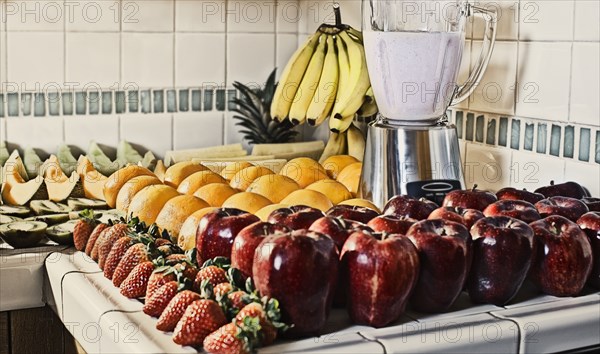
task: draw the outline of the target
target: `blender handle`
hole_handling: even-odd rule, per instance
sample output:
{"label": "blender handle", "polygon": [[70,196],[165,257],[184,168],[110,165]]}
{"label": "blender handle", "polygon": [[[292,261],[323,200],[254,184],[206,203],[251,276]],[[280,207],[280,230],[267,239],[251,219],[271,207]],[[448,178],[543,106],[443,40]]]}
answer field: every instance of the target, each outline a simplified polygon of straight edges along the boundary
{"label": "blender handle", "polygon": [[484,34],[482,49],[480,56],[476,65],[465,83],[457,87],[454,97],[451,104],[454,105],[463,101],[471,95],[480,82],[486,70],[493,51],[496,38],[497,26],[497,16],[496,11],[473,5],[467,3],[466,6],[467,16],[475,15],[483,17],[486,23],[486,30]]}

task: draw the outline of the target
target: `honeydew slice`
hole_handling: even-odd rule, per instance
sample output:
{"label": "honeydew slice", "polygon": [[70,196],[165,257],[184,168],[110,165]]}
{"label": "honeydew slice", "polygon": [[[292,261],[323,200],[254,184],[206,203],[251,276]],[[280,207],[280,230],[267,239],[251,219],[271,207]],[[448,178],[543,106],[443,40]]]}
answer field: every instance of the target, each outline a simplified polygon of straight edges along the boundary
{"label": "honeydew slice", "polygon": [[111,175],[119,169],[119,165],[118,162],[112,162],[105,154],[101,149],[95,141],[91,141],[89,146],[88,151],[87,157],[94,165],[97,170],[104,175],[107,176]]}
{"label": "honeydew slice", "polygon": [[69,146],[65,144],[63,144],[58,147],[57,156],[59,165],[62,171],[66,174],[70,174],[76,170],[78,162],[73,155]]}
{"label": "honeydew slice", "polygon": [[13,222],[22,221],[23,219],[16,217],[3,214],[0,214],[0,225],[5,224],[11,223]]}
{"label": "honeydew slice", "polygon": [[43,171],[44,169],[44,180],[48,189],[49,199],[56,202],[61,202],[71,197],[83,197],[85,194],[83,186],[80,180],[79,174],[74,170],[70,176],[70,177],[65,174],[61,168],[58,158],[54,155],[51,155],[49,159],[44,164]]}
{"label": "honeydew slice", "polygon": [[0,141],[0,167],[3,166],[8,159],[10,155],[10,154],[6,146],[6,144],[3,140],[1,143]]}
{"label": "honeydew slice", "polygon": [[70,220],[69,213],[64,213],[66,214],[56,214],[42,215],[31,217],[24,219],[27,221],[40,221],[45,223],[48,225],[54,225],[58,224],[63,223]]}
{"label": "honeydew slice", "polygon": [[37,221],[19,221],[1,225],[0,226],[0,234],[5,241],[14,248],[23,248],[35,246],[45,237],[45,233],[47,228],[47,224]]}
{"label": "honeydew slice", "polygon": [[95,169],[93,165],[86,156],[80,156],[77,169],[83,188],[85,197],[88,198],[98,200],[105,200],[104,193],[104,186],[108,178]]}
{"label": "honeydew slice", "polygon": [[136,164],[144,159],[143,158],[138,151],[134,149],[132,145],[126,141],[122,140],[119,144],[117,148],[117,160],[124,165],[131,164]]}
{"label": "honeydew slice", "polygon": [[47,187],[42,178],[37,178],[26,182],[18,172],[18,167],[16,169],[15,166],[22,166],[22,162],[17,155],[15,164],[7,166],[4,171],[5,179],[1,191],[3,202],[10,205],[25,205],[31,201],[36,200],[47,200],[49,197]]}
{"label": "honeydew slice", "polygon": [[35,200],[30,202],[30,206],[36,215],[60,214],[66,213],[68,214],[71,210],[67,205],[47,200]]}
{"label": "honeydew slice", "polygon": [[73,235],[75,226],[78,222],[77,220],[73,220],[64,223],[52,226],[47,228],[46,232],[46,236],[51,240],[61,245],[69,245],[73,244]]}
{"label": "honeydew slice", "polygon": [[67,200],[67,205],[74,211],[81,211],[89,209],[96,210],[107,209],[108,205],[105,201],[89,199],[87,198],[71,198]]}
{"label": "honeydew slice", "polygon": [[149,170],[153,170],[156,166],[157,162],[157,160],[154,154],[150,151],[148,151],[140,162],[142,166],[149,169]]}
{"label": "honeydew slice", "polygon": [[31,209],[27,207],[23,206],[15,206],[4,205],[0,206],[0,215],[5,215],[9,216],[22,218],[26,217],[31,213]]}
{"label": "honeydew slice", "polygon": [[40,173],[43,163],[39,156],[33,148],[28,147],[24,151],[23,161],[29,177],[32,179],[37,177]]}

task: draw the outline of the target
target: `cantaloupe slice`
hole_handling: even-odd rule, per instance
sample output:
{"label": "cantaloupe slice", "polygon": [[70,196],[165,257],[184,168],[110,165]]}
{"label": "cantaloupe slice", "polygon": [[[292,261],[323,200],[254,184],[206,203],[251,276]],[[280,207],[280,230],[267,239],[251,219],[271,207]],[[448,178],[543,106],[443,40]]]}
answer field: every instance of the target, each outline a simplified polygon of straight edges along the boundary
{"label": "cantaloupe slice", "polygon": [[104,192],[104,186],[108,178],[97,171],[87,157],[82,155],[78,161],[77,169],[86,199],[87,198],[105,201]]}
{"label": "cantaloupe slice", "polygon": [[12,205],[25,205],[32,200],[48,200],[48,191],[43,179],[37,178],[26,182],[18,172],[18,166],[23,166],[22,162],[19,156],[15,156],[14,163],[5,165],[5,178],[1,191],[3,202]]}
{"label": "cantaloupe slice", "polygon": [[200,222],[204,216],[219,209],[215,207],[209,207],[197,211],[190,215],[185,221],[181,227],[178,238],[178,245],[185,251],[191,250],[195,248],[196,244],[196,238],[197,232]]}
{"label": "cantaloupe slice", "polygon": [[149,170],[143,167],[135,165],[131,165],[119,170],[112,174],[108,179],[104,185],[104,197],[109,207],[114,208],[116,204],[118,193],[123,185],[132,178],[144,175],[151,176],[155,175]]}
{"label": "cantaloupe slice", "polygon": [[28,181],[29,179],[25,166],[20,156],[19,152],[15,148],[6,161],[4,165],[4,174],[11,173],[11,170],[16,170],[21,177],[24,181]]}
{"label": "cantaloupe slice", "polygon": [[138,217],[140,220],[148,225],[155,223],[157,217],[166,203],[173,198],[180,195],[174,188],[166,185],[152,185],[144,188],[135,195],[128,208],[128,213],[134,217]]}
{"label": "cantaloupe slice", "polygon": [[218,174],[208,170],[195,173],[186,178],[178,187],[178,192],[182,194],[193,195],[197,190],[206,185],[214,183],[228,183],[225,179]]}
{"label": "cantaloupe slice", "polygon": [[39,175],[42,168],[43,163],[41,159],[34,149],[29,147],[24,150],[23,162],[27,171],[29,178],[35,178]]}
{"label": "cantaloupe slice", "polygon": [[44,180],[48,190],[49,199],[52,201],[59,202],[66,200],[70,197],[77,198],[82,197],[85,195],[79,174],[74,170],[70,177],[64,173],[60,167],[59,160],[55,155],[51,155],[42,168]]}
{"label": "cantaloupe slice", "polygon": [[201,199],[187,195],[180,195],[169,200],[164,206],[157,217],[155,222],[159,229],[168,231],[170,233],[173,242],[177,242],[180,230],[183,224],[188,217],[196,211],[210,207],[206,202]]}
{"label": "cantaloupe slice", "polygon": [[164,183],[175,188],[177,188],[186,178],[195,173],[210,170],[201,164],[188,161],[190,162],[181,162],[174,165],[168,168],[165,173],[164,179]]}
{"label": "cantaloupe slice", "polygon": [[154,173],[158,179],[159,178],[163,183],[164,181],[165,174],[166,172],[166,168],[162,160],[158,160],[154,169]]}
{"label": "cantaloupe slice", "polygon": [[116,209],[124,212],[127,214],[129,206],[132,200],[137,193],[146,187],[152,185],[159,185],[163,183],[155,176],[145,176],[141,176],[135,177],[126,182],[121,188],[118,193],[116,203]]}

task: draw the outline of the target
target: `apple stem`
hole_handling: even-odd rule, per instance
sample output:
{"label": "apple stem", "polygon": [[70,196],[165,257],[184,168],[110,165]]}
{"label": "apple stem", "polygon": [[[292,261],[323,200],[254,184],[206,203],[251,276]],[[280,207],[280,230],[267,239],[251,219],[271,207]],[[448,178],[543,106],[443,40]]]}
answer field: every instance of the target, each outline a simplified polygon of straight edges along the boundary
{"label": "apple stem", "polygon": [[553,179],[550,183],[551,186],[554,186],[555,182]]}
{"label": "apple stem", "polygon": [[474,184],[472,191],[474,192],[474,190],[475,192],[478,186],[477,184]]}

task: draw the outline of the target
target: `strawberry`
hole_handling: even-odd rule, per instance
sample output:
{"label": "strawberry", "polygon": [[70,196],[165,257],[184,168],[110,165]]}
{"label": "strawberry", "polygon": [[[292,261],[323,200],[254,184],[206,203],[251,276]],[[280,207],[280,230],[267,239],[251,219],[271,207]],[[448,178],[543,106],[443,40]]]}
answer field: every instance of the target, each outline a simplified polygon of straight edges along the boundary
{"label": "strawberry", "polygon": [[127,251],[134,243],[133,239],[127,237],[123,237],[116,241],[106,259],[104,265],[104,276],[108,279],[112,280],[113,275],[119,263]]}
{"label": "strawberry", "polygon": [[145,304],[143,308],[143,312],[148,315],[154,317],[159,317],[163,312],[169,303],[178,292],[179,288],[179,283],[176,281],[170,281],[164,285],[154,292],[150,298],[146,298]]}
{"label": "strawberry", "polygon": [[110,227],[105,228],[99,235],[95,243],[91,252],[91,257],[94,261],[98,262],[99,257],[98,252],[100,246],[104,241],[106,239],[106,235],[110,230],[113,226],[108,226]]}
{"label": "strawberry", "polygon": [[201,299],[203,300],[197,300],[188,306],[184,314],[174,330],[173,341],[177,344],[185,346],[201,346],[204,340],[208,335],[227,323],[227,320],[221,308],[215,301]]}
{"label": "strawberry", "polygon": [[98,223],[92,210],[85,210],[78,214],[82,218],[75,224],[73,234],[73,239],[75,247],[78,251],[84,251],[86,247],[88,240],[94,229]]}
{"label": "strawberry", "polygon": [[101,224],[97,225],[94,229],[89,238],[86,245],[85,252],[87,255],[91,257],[92,252],[96,242],[101,233],[110,225],[105,224]]}
{"label": "strawberry", "polygon": [[269,320],[262,304],[254,302],[243,307],[233,320],[233,322],[244,328],[244,324],[246,323],[248,318],[257,319],[259,326],[259,333],[258,337],[261,345],[268,345],[273,343],[277,336],[277,329]]}
{"label": "strawberry", "polygon": [[174,272],[169,271],[170,269],[164,267],[160,267],[155,270],[151,276],[149,280],[145,296],[147,300],[152,297],[156,290],[157,290],[165,284],[172,281],[176,281],[176,276]]}
{"label": "strawberry", "polygon": [[210,334],[203,340],[203,346],[205,351],[214,354],[247,354],[252,352],[248,337],[245,335],[243,330],[235,323],[228,323]]}
{"label": "strawberry", "polygon": [[112,280],[114,285],[117,287],[119,287],[136,265],[150,260],[149,257],[146,244],[141,243],[137,243],[128,249],[122,258],[114,272]]}
{"label": "strawberry", "polygon": [[106,232],[104,240],[98,245],[98,262],[100,269],[103,269],[105,261],[113,246],[116,241],[121,238],[127,236],[128,229],[128,225],[124,224],[116,224]]}
{"label": "strawberry", "polygon": [[198,273],[195,279],[194,284],[194,290],[199,291],[203,280],[208,280],[212,286],[216,286],[221,283],[228,282],[227,275],[225,270],[216,266],[208,266],[201,269]]}
{"label": "strawberry", "polygon": [[160,316],[157,323],[156,328],[164,332],[169,332],[173,331],[189,305],[193,302],[201,299],[199,294],[189,290],[184,290],[176,295],[169,303]]}
{"label": "strawberry", "polygon": [[233,286],[228,282],[223,283],[219,284],[218,285],[214,287],[214,294],[217,299],[223,297],[233,290]]}
{"label": "strawberry", "polygon": [[122,283],[120,286],[120,290],[121,294],[130,299],[144,297],[150,276],[154,270],[154,264],[149,261],[138,264]]}
{"label": "strawberry", "polygon": [[169,240],[164,238],[157,238],[155,241],[155,246],[158,247],[165,245],[170,245],[173,243]]}
{"label": "strawberry", "polygon": [[233,309],[238,311],[240,310],[247,305],[247,303],[244,299],[244,296],[248,294],[247,293],[243,291],[234,291],[236,292],[229,293],[227,296],[228,299],[230,304],[228,305]]}

